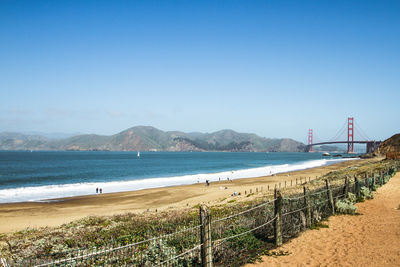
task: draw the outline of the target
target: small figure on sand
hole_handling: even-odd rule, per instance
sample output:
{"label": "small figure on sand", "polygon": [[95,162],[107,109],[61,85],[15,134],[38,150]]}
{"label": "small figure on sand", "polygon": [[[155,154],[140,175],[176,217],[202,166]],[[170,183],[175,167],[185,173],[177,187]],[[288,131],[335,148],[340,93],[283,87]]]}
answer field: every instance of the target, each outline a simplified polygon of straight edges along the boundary
{"label": "small figure on sand", "polygon": [[100,194],[102,194],[102,188],[99,189]]}
{"label": "small figure on sand", "polygon": [[99,191],[99,188],[97,186],[96,191],[96,195]]}
{"label": "small figure on sand", "polygon": [[209,186],[210,185],[209,180],[206,180],[206,186]]}

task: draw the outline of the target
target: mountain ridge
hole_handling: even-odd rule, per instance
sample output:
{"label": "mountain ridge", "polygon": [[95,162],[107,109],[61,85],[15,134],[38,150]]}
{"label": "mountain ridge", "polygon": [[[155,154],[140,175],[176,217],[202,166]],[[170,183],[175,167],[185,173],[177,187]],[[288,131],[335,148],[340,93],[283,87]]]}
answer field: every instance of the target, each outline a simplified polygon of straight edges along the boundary
{"label": "mountain ridge", "polygon": [[225,129],[210,133],[193,132],[189,133],[178,131],[163,131],[151,126],[135,126],[112,135],[83,134],[61,139],[52,139],[38,135],[28,135],[17,133],[4,132],[0,133],[0,150],[76,150],[89,151],[98,150],[121,151],[222,151],[275,152],[304,152],[306,147],[303,143],[287,138],[269,138],[261,137],[253,133],[240,133],[230,129]]}

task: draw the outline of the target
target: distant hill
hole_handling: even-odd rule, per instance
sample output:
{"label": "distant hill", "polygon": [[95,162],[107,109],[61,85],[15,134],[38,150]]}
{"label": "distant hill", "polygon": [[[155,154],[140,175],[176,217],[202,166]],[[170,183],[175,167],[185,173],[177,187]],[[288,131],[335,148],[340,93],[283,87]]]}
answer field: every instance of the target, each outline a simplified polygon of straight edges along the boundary
{"label": "distant hill", "polygon": [[400,134],[396,134],[382,142],[378,148],[377,152],[378,154],[386,156],[388,154],[395,154],[399,155],[400,153]]}
{"label": "distant hill", "polygon": [[265,138],[249,133],[239,133],[232,130],[223,130],[212,133],[187,133],[176,131],[162,131],[150,126],[136,126],[123,131],[117,134],[109,136],[90,134],[79,135],[63,139],[51,139],[38,135],[26,135],[18,133],[0,133],[0,149],[3,150],[103,150],[118,151],[224,151],[238,151],[261,152],[265,151],[272,152],[304,152],[306,147],[303,143],[290,139]]}
{"label": "distant hill", "polygon": [[344,149],[340,149],[338,146],[330,145],[322,145],[320,146],[316,146],[314,149],[314,151],[323,152],[342,152],[346,151]]}

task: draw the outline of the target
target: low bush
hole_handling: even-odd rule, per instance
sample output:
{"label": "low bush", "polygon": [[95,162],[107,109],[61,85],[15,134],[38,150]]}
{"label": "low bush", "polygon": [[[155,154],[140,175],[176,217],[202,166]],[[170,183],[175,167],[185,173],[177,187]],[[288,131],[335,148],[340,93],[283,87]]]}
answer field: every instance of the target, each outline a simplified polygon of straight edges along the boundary
{"label": "low bush", "polygon": [[311,225],[310,229],[313,230],[318,230],[322,228],[329,228],[329,225],[323,224],[322,222],[318,222],[316,223],[312,225]]}
{"label": "low bush", "polygon": [[[157,265],[172,258],[176,257],[177,254],[175,248],[167,245],[167,243],[163,240],[152,240],[146,254],[143,255],[143,262],[144,266],[150,266]],[[170,260],[168,263],[172,265],[176,265],[179,261],[175,259],[174,260]]]}
{"label": "low bush", "polygon": [[346,198],[349,202],[354,203],[356,203],[356,199],[357,201],[356,195],[350,192],[346,195],[348,196]]}
{"label": "low bush", "polygon": [[353,202],[352,202],[348,199],[344,199],[342,200],[338,200],[336,203],[336,211],[339,213],[346,214],[350,214],[354,215],[355,214],[357,210],[357,206],[355,206]]}
{"label": "low bush", "polygon": [[369,199],[373,199],[374,197],[373,193],[369,190],[369,188],[362,186],[360,189],[360,198],[362,198],[364,200]]}

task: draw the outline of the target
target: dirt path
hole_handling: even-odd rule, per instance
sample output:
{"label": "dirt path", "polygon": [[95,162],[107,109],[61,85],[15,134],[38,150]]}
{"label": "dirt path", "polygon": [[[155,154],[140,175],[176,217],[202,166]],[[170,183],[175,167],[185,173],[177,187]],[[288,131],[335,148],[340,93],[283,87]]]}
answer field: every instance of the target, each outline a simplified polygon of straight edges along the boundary
{"label": "dirt path", "polygon": [[246,267],[255,266],[259,267],[264,266],[400,266],[400,210],[398,210],[400,203],[400,173],[399,173],[375,193],[375,199],[357,204],[360,216],[339,215],[331,217],[328,222],[329,228],[317,230],[309,230],[305,232],[299,237],[285,244],[275,251],[288,251],[290,254],[286,256],[272,257],[264,256],[261,263],[255,265],[251,264],[246,265]]}

